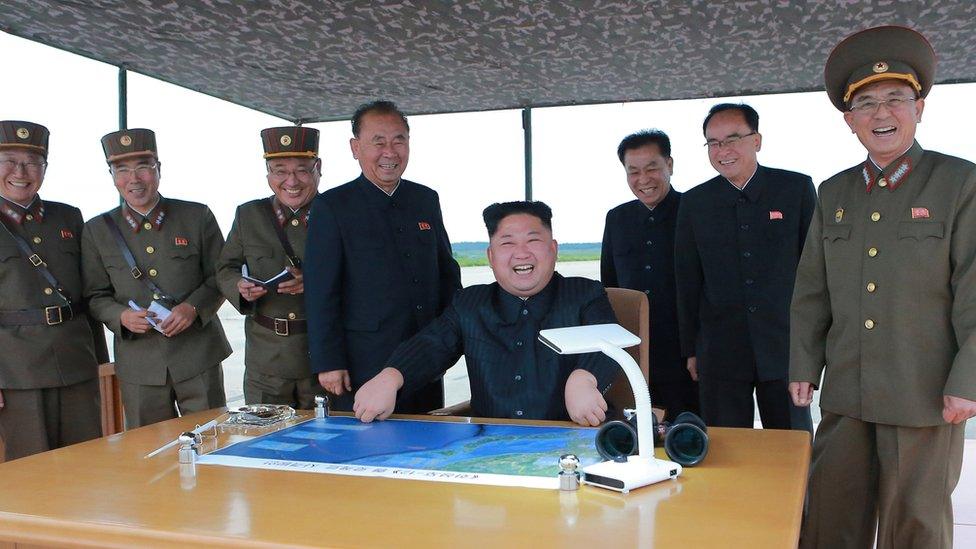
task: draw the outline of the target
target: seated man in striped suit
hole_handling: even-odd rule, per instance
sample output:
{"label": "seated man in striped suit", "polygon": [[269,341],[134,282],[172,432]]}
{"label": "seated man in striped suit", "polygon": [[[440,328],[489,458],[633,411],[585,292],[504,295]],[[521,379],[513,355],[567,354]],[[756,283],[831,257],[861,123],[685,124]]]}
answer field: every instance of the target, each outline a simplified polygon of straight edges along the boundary
{"label": "seated man in striped suit", "polygon": [[552,235],[550,207],[541,202],[494,203],[482,212],[490,240],[487,256],[497,282],[487,285],[477,285],[459,290],[445,312],[415,336],[401,344],[387,362],[387,367],[361,387],[355,396],[354,413],[364,423],[390,416],[397,401],[441,375],[464,354],[471,388],[472,415],[480,417],[561,420],[569,419],[581,425],[597,426],[605,419],[607,404],[603,397],[616,373],[616,364],[600,353],[577,355],[558,355],[536,340],[541,329],[617,322],[601,283],[580,277],[565,278],[554,271],[558,245]]}

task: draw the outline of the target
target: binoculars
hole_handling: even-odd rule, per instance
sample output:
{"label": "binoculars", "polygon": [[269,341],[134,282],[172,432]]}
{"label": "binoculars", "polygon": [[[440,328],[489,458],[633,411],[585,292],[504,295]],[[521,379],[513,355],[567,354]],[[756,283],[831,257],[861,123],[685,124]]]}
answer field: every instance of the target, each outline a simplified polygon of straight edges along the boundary
{"label": "binoculars", "polygon": [[[664,422],[659,423],[653,415],[653,434],[655,443],[663,445],[668,456],[671,460],[685,467],[696,466],[707,456],[709,443],[706,426],[703,420],[692,412],[681,412],[672,423]],[[630,412],[626,421],[614,420],[606,423],[599,428],[595,439],[596,449],[605,460],[622,462],[627,460],[627,456],[638,454],[637,415]]]}

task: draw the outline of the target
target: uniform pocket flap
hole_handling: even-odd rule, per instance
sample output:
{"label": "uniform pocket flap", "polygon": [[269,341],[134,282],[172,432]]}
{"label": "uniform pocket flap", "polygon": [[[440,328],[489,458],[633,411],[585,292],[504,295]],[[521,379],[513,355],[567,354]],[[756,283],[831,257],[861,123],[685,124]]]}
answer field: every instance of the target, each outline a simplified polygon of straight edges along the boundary
{"label": "uniform pocket flap", "polygon": [[2,246],[0,249],[0,261],[6,261],[9,259],[20,256],[20,252],[18,248],[14,246]]}
{"label": "uniform pocket flap", "polygon": [[937,238],[944,238],[944,222],[929,222],[915,221],[913,222],[900,222],[898,229],[898,239],[913,238],[920,241],[928,237]]}
{"label": "uniform pocket flap", "polygon": [[850,240],[851,229],[852,229],[850,225],[828,225],[823,227],[823,239],[828,241],[843,240]]}
{"label": "uniform pocket flap", "polygon": [[273,257],[274,253],[272,247],[259,245],[248,245],[244,247],[244,253],[245,257],[252,258],[250,257],[256,258]]}
{"label": "uniform pocket flap", "polygon": [[171,249],[170,254],[171,258],[183,259],[187,259],[198,255],[199,251],[191,247],[175,247]]}

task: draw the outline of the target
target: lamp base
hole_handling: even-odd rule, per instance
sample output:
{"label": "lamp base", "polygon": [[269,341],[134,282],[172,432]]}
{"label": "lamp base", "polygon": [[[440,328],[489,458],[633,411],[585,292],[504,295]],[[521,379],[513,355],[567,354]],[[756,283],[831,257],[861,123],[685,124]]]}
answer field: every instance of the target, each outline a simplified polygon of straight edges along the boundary
{"label": "lamp base", "polygon": [[644,458],[640,456],[629,456],[627,462],[606,461],[589,466],[583,469],[583,483],[625,493],[637,488],[677,477],[682,471],[682,466],[674,462],[652,458]]}

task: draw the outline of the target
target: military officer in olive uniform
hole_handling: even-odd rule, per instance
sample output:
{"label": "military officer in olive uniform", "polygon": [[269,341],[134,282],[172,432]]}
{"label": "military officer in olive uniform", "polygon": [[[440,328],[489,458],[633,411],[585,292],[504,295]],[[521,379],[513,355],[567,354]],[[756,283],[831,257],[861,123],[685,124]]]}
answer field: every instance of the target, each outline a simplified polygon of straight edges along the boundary
{"label": "military officer in olive uniform", "polygon": [[[313,408],[314,397],[326,393],[310,370],[301,263],[304,257],[310,205],[317,192],[321,174],[321,160],[318,156],[319,130],[303,127],[280,127],[266,129],[261,132],[268,183],[273,193],[271,197],[250,201],[238,207],[234,223],[220,257],[217,279],[221,290],[231,304],[247,317],[245,324],[246,341],[244,387],[245,403],[285,404],[300,408]],[[293,278],[269,288],[242,278],[242,268],[245,264],[250,277],[265,281],[274,277],[286,269]]]}
{"label": "military officer in olive uniform", "polygon": [[926,39],[910,28],[878,27],[856,33],[840,43],[826,60],[825,81],[828,95],[868,153],[865,161],[837,174],[820,185],[819,200],[799,266],[792,305],[790,389],[795,404],[809,406],[814,389],[823,387],[820,402],[823,415],[814,443],[807,512],[801,534],[801,547],[872,547],[877,531],[877,547],[951,547],[953,530],[951,494],[960,476],[965,420],[976,412],[976,165],[965,160],[922,149],[914,137],[934,78],[935,54]]}
{"label": "military officer in olive uniform", "polygon": [[45,126],[23,121],[1,121],[0,127],[0,300],[0,441],[4,451],[0,461],[10,460],[100,436],[96,352],[92,329],[81,298],[80,242],[83,224],[80,211],[75,207],[56,202],[44,201],[38,196],[47,165],[49,133]]}
{"label": "military officer in olive uniform", "polygon": [[[161,171],[154,133],[144,128],[113,132],[101,138],[104,152],[123,205],[86,222],[82,245],[84,284],[92,315],[114,331],[116,370],[120,381],[127,428],[141,426],[185,414],[225,405],[221,361],[232,352],[216,314],[223,300],[216,283],[216,264],[224,240],[212,212],[203,204],[164,198],[157,192]],[[154,301],[171,311],[166,319],[147,310]]]}

